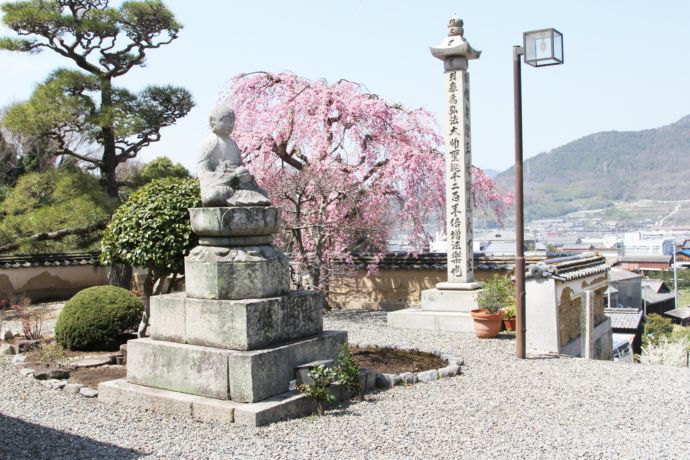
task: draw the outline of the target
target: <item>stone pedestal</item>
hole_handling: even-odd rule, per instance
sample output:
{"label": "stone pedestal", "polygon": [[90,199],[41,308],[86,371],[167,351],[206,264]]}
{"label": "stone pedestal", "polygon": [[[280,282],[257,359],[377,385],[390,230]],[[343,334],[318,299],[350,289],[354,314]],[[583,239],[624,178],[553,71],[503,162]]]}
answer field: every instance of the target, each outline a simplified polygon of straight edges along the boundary
{"label": "stone pedestal", "polygon": [[167,413],[186,414],[196,418],[260,425],[313,412],[313,404],[303,396],[289,391],[290,382],[296,378],[295,368],[314,361],[335,359],[341,345],[348,341],[345,331],[323,331],[322,294],[306,291],[289,291],[289,269],[287,257],[270,243],[280,224],[280,210],[269,206],[190,209],[192,229],[200,238],[200,243],[185,259],[186,292],[151,297],[150,302],[150,338],[128,341],[128,364],[126,380],[107,382],[99,386],[101,400],[133,405]]}
{"label": "stone pedestal", "polygon": [[470,311],[477,308],[477,296],[481,290],[452,290],[435,288],[421,291],[421,308],[412,308],[388,313],[387,318],[389,327],[463,332],[474,332],[474,326]]}

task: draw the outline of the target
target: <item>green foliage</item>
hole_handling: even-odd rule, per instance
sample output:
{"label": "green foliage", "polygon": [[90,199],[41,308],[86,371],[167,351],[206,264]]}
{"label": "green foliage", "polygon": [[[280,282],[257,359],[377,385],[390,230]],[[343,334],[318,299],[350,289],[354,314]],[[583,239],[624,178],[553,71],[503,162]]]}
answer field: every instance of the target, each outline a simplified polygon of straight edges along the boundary
{"label": "green foliage", "polygon": [[188,208],[201,206],[199,185],[196,179],[169,178],[156,180],[136,191],[117,211],[106,229],[102,242],[102,259],[104,263],[145,267],[158,277],[166,276],[171,273],[184,273],[184,257],[199,241],[191,231],[189,220]]}
{"label": "green foliage", "polygon": [[309,376],[312,378],[313,382],[312,384],[298,386],[298,391],[306,394],[314,399],[317,403],[318,415],[323,415],[324,409],[324,405],[334,402],[335,398],[327,389],[329,385],[333,383],[336,377],[336,370],[332,368],[322,365],[318,365],[309,372]]}
{"label": "green foliage", "polygon": [[[62,140],[62,144],[68,144],[67,133],[78,132],[83,139],[91,143],[102,143],[101,135],[104,127],[111,125],[116,144],[121,146],[128,155],[137,151],[131,147],[136,147],[138,143],[128,139],[137,136],[147,136],[151,138],[146,145],[155,137],[161,128],[172,124],[179,118],[187,114],[193,105],[191,94],[182,88],[170,87],[149,87],[137,95],[123,88],[108,88],[112,93],[112,100],[107,108],[98,104],[101,99],[99,92],[103,90],[102,81],[99,77],[82,73],[74,70],[57,69],[43,83],[38,86],[28,101],[14,105],[7,112],[3,120],[4,126],[16,132],[34,136],[48,136]],[[68,150],[55,153],[67,153]]]}
{"label": "green foliage", "polygon": [[360,368],[356,361],[355,361],[347,343],[343,343],[337,357],[337,365],[336,363],[337,377],[338,381],[346,387],[353,396],[361,397],[362,391],[360,376]]}
{"label": "green foliage", "polygon": [[115,208],[116,202],[105,195],[96,177],[78,170],[52,170],[40,173],[31,173],[23,175],[14,187],[8,190],[4,200],[0,204],[0,215],[4,216],[0,221],[0,246],[18,241],[22,243],[17,251],[26,253],[43,252],[56,252],[92,248],[100,236],[98,232],[88,235],[72,235],[59,240],[30,241],[26,238],[37,233],[54,231],[66,228],[89,226],[107,219]]}
{"label": "green foliage", "polygon": [[144,165],[139,172],[135,180],[140,185],[144,185],[154,180],[166,178],[187,178],[191,176],[189,172],[181,163],[174,163],[170,158],[163,156],[155,159]]}
{"label": "green foliage", "polygon": [[[117,8],[109,8],[107,0],[31,0],[2,4],[3,21],[19,38],[0,37],[0,49],[29,53],[50,50],[71,61],[82,70],[57,69],[35,90],[30,99],[11,108],[2,123],[17,133],[46,137],[56,142],[55,155],[68,155],[100,171],[102,182],[109,196],[118,197],[118,184],[115,172],[117,165],[135,157],[141,149],[160,139],[160,130],[186,115],[193,106],[191,94],[183,88],[168,86],[151,86],[136,94],[113,86],[112,80],[125,74],[134,67],[144,65],[147,51],[175,41],[182,27],[160,0],[126,1]],[[93,152],[96,144],[101,146],[100,154]]]}
{"label": "green foliage", "polygon": [[658,314],[649,314],[646,319],[644,326],[643,345],[647,346],[652,345],[658,345],[662,338],[669,338],[673,330],[672,320]]}
{"label": "green foliage", "polygon": [[492,313],[498,312],[500,309],[512,306],[514,309],[515,293],[514,286],[510,278],[496,274],[494,274],[489,280],[484,282],[482,288],[478,296],[478,302],[479,308],[485,309]]}
{"label": "green foliage", "polygon": [[66,303],[58,318],[55,328],[55,340],[63,347],[75,350],[113,350],[119,346],[124,335],[136,327],[144,309],[143,305],[135,295],[124,289],[113,286],[96,286],[80,291]]}
{"label": "green foliage", "polygon": [[514,301],[513,297],[513,302],[509,305],[508,306],[503,308],[504,314],[504,319],[510,320],[511,319],[515,318],[516,314],[516,310]]}

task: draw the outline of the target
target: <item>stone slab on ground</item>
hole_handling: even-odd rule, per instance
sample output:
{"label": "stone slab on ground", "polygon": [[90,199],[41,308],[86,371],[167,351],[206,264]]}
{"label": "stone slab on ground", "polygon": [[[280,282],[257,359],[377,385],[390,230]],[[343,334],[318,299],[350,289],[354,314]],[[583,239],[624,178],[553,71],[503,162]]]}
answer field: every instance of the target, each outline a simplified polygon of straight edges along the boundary
{"label": "stone slab on ground", "polygon": [[347,342],[347,333],[343,331],[327,331],[310,338],[298,340],[270,348],[249,351],[227,350],[201,346],[143,339],[128,341],[128,370],[127,381],[136,384],[224,400],[230,399],[240,402],[257,402],[285,392],[289,389],[289,382],[295,378],[294,368],[304,363],[320,359],[331,359],[336,357],[342,343]]}
{"label": "stone slab on ground", "polygon": [[151,297],[151,339],[237,350],[250,350],[268,347],[272,345],[315,335],[323,330],[322,308],[324,299],[320,293],[309,291],[294,291],[285,296],[262,299],[230,300],[217,300],[190,298],[181,293]]}
{"label": "stone slab on ground", "polygon": [[474,323],[470,313],[447,311],[434,311],[411,308],[387,313],[387,318],[388,326],[393,328],[410,329],[418,329],[442,331],[465,332],[474,332]]}
{"label": "stone slab on ground", "polygon": [[108,404],[122,405],[142,409],[147,409],[155,412],[194,418],[200,420],[212,420],[251,426],[262,426],[282,420],[299,417],[311,414],[315,411],[315,403],[305,395],[293,391],[256,403],[240,403],[232,401],[225,401],[133,384],[121,379],[101,383],[98,388],[99,393],[98,400]]}
{"label": "stone slab on ground", "polygon": [[69,364],[74,366],[77,368],[85,368],[98,367],[110,364],[113,360],[111,356],[103,355],[99,356],[83,356],[71,358],[69,360]]}

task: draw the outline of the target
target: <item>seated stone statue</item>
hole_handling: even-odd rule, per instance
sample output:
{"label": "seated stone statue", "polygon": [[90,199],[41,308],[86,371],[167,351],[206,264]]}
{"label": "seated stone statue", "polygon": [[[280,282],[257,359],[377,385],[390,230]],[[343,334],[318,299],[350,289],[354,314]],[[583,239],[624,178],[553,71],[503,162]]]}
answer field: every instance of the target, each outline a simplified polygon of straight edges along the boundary
{"label": "seated stone statue", "polygon": [[243,164],[237,144],[230,137],[235,123],[235,113],[228,107],[216,106],[211,114],[209,120],[212,132],[202,143],[199,149],[197,169],[197,175],[200,181],[202,203],[202,207],[255,206],[269,206],[270,202],[265,191],[258,187],[253,176]]}

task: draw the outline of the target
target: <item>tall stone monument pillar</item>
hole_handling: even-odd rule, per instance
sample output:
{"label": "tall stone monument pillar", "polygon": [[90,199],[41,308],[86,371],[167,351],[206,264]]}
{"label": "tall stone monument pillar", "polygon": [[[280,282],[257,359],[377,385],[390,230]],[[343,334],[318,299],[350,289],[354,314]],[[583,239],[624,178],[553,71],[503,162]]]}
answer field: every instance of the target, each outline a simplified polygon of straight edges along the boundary
{"label": "tall stone monument pillar", "polygon": [[446,151],[445,156],[447,261],[447,281],[437,284],[436,288],[422,291],[422,308],[415,308],[389,313],[388,318],[389,325],[393,327],[459,331],[473,331],[473,322],[469,313],[475,307],[480,285],[474,281],[473,255],[472,186],[470,95],[468,61],[479,58],[481,51],[473,49],[464,37],[463,21],[455,16],[448,20],[448,36],[438,45],[430,47],[431,54],[444,62],[444,98]]}
{"label": "tall stone monument pillar", "polygon": [[444,62],[444,79],[445,95],[444,106],[446,113],[446,153],[445,166],[446,190],[447,282],[436,286],[441,289],[475,289],[479,286],[474,281],[472,235],[473,230],[471,186],[472,179],[470,105],[470,92],[468,66],[468,60],[479,58],[481,52],[473,49],[463,37],[463,20],[452,16],[448,24],[448,37],[439,45],[430,48],[432,55]]}

